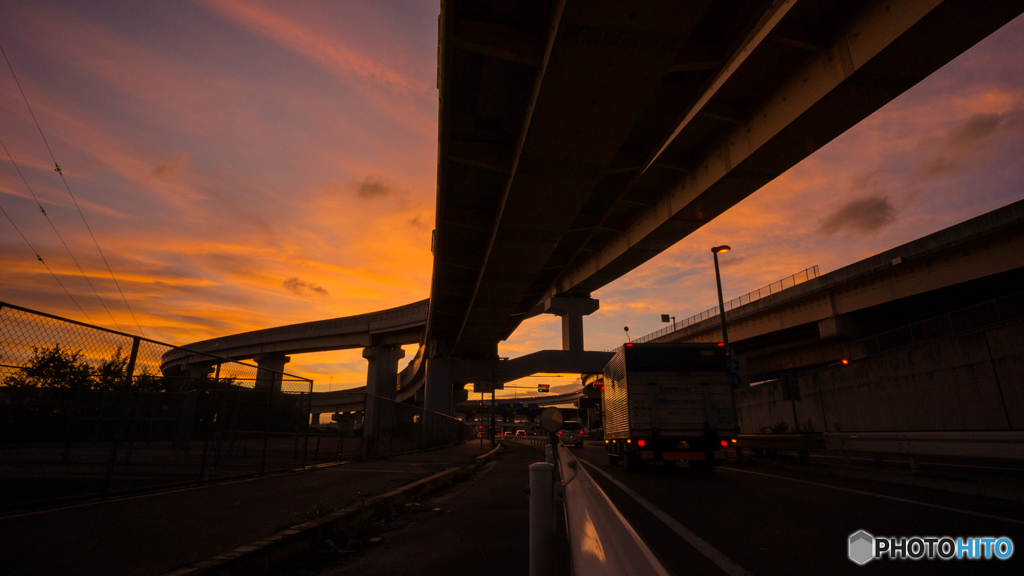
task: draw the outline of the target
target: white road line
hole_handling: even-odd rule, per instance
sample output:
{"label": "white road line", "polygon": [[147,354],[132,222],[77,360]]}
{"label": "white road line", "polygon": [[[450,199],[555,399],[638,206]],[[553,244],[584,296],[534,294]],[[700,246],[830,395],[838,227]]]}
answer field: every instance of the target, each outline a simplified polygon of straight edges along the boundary
{"label": "white road line", "polygon": [[943,510],[965,514],[988,519],[992,519],[1017,524],[1024,525],[1024,521],[945,506],[864,491],[821,483],[814,482],[787,477],[727,467],[719,467],[720,470],[765,476],[773,478],[777,478],[800,483],[823,487],[864,495]]}
{"label": "white road line", "polygon": [[684,526],[676,520],[621,482],[617,480],[598,467],[584,460],[580,460],[611,482],[635,500],[725,572],[731,576],[752,576],[752,574]]}

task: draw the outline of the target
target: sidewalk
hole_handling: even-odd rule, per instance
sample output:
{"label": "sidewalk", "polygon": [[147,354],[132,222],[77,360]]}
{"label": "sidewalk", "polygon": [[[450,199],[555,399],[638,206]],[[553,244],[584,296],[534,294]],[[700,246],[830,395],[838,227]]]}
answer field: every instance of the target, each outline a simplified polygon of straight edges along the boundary
{"label": "sidewalk", "polygon": [[451,467],[468,465],[479,452],[479,443],[473,440],[462,445],[367,462],[336,465],[314,471],[286,474],[140,496],[88,503],[72,507],[0,517],[0,536],[3,540],[3,570],[4,574],[157,575],[218,555],[301,522],[354,503],[367,496],[387,492]]}
{"label": "sidewalk", "polygon": [[[345,575],[386,574],[393,576],[453,573],[521,576],[529,572],[529,497],[523,491],[529,480],[529,465],[543,460],[543,454],[537,449],[513,442],[504,442],[505,451],[467,480],[452,486],[435,495],[430,502],[433,509],[400,514],[400,528],[382,534],[383,543],[352,556],[323,554],[318,558],[296,563],[294,569],[278,572],[284,575],[340,576]],[[559,556],[565,563],[562,573],[569,574],[568,547],[564,533],[565,520],[559,504],[556,522],[560,529]]]}

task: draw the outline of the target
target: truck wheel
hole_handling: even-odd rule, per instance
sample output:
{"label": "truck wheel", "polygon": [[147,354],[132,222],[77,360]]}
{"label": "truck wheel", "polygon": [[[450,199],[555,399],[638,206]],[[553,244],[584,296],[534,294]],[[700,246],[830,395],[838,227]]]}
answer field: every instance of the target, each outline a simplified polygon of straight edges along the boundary
{"label": "truck wheel", "polygon": [[642,468],[643,464],[637,453],[626,452],[623,457],[624,461],[625,469],[628,472],[634,472],[638,471]]}
{"label": "truck wheel", "polygon": [[690,469],[701,474],[712,474],[717,463],[713,460],[705,460],[701,461],[697,460],[693,460],[689,462]]}
{"label": "truck wheel", "polygon": [[608,462],[610,466],[616,466],[620,463],[621,457],[609,453],[608,456]]}

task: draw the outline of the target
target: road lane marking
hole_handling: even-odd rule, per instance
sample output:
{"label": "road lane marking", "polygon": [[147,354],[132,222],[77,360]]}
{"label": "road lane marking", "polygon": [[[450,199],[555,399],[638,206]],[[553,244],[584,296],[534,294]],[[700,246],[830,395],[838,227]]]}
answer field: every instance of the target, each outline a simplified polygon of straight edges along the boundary
{"label": "road lane marking", "polygon": [[665,512],[658,508],[645,498],[592,463],[581,459],[579,460],[599,473],[636,501],[725,572],[731,576],[752,576],[752,574],[684,526]]}
{"label": "road lane marking", "polygon": [[865,491],[787,477],[727,467],[719,467],[720,470],[765,476],[775,478],[838,490],[902,502],[975,516],[988,519],[992,519],[1017,524],[1024,525],[1024,521],[945,506],[912,500]]}

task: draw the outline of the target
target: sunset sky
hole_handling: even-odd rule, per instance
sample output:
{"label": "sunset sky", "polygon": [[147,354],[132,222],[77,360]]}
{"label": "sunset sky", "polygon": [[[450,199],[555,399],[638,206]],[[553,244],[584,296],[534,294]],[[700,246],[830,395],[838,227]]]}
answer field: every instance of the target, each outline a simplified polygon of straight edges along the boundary
{"label": "sunset sky", "polygon": [[[146,336],[176,344],[261,328],[368,312],[417,301],[429,295],[437,133],[436,53],[438,2],[386,0],[278,3],[229,0],[175,2],[7,0],[0,11],[0,39],[44,133]],[[722,257],[724,296],[731,298],[817,264],[822,274],[1024,197],[1024,21],[1019,18],[687,239],[596,294],[602,309],[585,320],[587,348],[608,349],[624,341],[623,325],[636,337],[661,328],[660,313],[682,319],[716,304],[710,246],[728,242],[734,250]],[[106,313],[38,208],[6,155],[0,149],[0,204],[96,325],[138,332],[61,181],[6,64],[0,62],[0,137],[114,318]],[[0,300],[83,321],[85,317],[0,214]],[[337,389],[365,384],[365,361],[358,350],[295,357],[286,369]],[[560,320],[546,316],[529,320],[500,350],[507,357],[560,346]],[[571,387],[571,378],[549,379],[553,392]]]}

